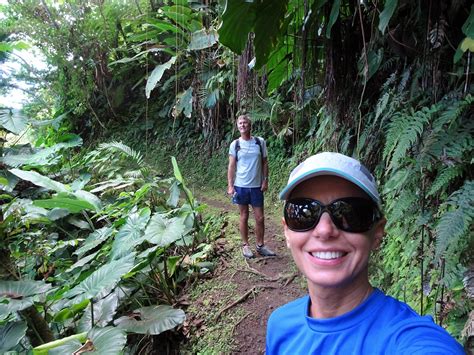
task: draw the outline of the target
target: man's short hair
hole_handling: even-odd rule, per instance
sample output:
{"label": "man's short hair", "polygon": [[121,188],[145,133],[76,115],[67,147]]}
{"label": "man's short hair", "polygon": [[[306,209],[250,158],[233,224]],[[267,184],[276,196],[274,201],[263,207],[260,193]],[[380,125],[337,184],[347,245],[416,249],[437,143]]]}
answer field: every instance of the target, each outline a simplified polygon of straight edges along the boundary
{"label": "man's short hair", "polygon": [[242,114],[244,115],[239,115],[236,122],[237,122],[241,119],[244,119],[247,120],[251,125],[252,123],[250,116],[247,114]]}

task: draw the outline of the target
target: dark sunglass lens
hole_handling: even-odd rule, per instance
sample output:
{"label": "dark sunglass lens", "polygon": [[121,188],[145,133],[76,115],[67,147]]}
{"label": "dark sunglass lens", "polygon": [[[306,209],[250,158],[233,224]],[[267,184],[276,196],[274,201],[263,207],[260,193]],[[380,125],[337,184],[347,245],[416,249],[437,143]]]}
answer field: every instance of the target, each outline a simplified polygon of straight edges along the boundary
{"label": "dark sunglass lens", "polygon": [[317,223],[319,219],[321,207],[316,201],[308,199],[295,199],[287,202],[285,206],[284,213],[285,220],[289,228],[294,231],[305,231],[310,229],[314,227]]}
{"label": "dark sunglass lens", "polygon": [[353,232],[366,232],[371,228],[375,219],[374,218],[375,208],[372,202],[363,198],[346,198],[333,202],[329,207],[333,220],[337,227],[344,231]]}

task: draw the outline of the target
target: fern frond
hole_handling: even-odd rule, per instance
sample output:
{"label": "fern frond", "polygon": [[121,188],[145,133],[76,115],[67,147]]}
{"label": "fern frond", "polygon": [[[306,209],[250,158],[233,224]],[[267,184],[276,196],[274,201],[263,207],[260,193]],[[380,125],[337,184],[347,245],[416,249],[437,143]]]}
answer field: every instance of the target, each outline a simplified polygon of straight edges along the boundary
{"label": "fern frond", "polygon": [[138,152],[134,150],[128,146],[120,142],[114,141],[113,142],[107,143],[103,143],[99,145],[99,149],[101,150],[105,150],[118,151],[122,152],[135,161],[137,165],[141,165],[143,162],[143,157],[140,152]]}
{"label": "fern frond", "polygon": [[404,117],[403,123],[399,138],[396,146],[394,150],[390,161],[389,168],[395,167],[402,158],[418,139],[422,133],[426,124],[429,122],[432,111],[423,106],[422,110],[415,112],[410,116]]}
{"label": "fern frond", "polygon": [[435,259],[437,260],[444,255],[450,244],[457,244],[461,238],[468,235],[474,215],[474,181],[466,181],[463,186],[449,197],[445,204],[455,208],[444,213],[439,220],[436,230],[436,246]]}
{"label": "fern frond", "polygon": [[398,91],[399,93],[403,93],[405,91],[409,78],[410,80],[411,72],[411,68],[408,68],[403,72],[401,76],[401,80],[398,86]]}
{"label": "fern frond", "polygon": [[375,120],[377,120],[380,116],[387,106],[388,101],[390,97],[390,95],[387,91],[378,101],[376,107]]}
{"label": "fern frond", "polygon": [[462,174],[463,170],[462,166],[457,165],[455,166],[448,167],[441,171],[441,174],[437,175],[426,197],[431,196],[437,193],[441,190],[446,188],[451,181]]}
{"label": "fern frond", "polygon": [[417,207],[416,201],[418,200],[418,196],[411,191],[411,189],[407,189],[396,199],[395,199],[391,205],[387,206],[387,210],[389,214],[388,222],[387,228],[390,228],[393,224],[398,223],[407,225],[413,222],[413,218],[415,217],[412,212]]}

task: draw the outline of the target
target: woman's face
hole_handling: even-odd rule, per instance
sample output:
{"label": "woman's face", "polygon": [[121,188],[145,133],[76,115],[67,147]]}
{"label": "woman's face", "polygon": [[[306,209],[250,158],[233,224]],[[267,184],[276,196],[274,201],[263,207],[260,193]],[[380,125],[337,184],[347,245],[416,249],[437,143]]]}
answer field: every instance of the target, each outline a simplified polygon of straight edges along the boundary
{"label": "woman's face", "polygon": [[[340,230],[335,226],[327,212],[320,217],[319,223],[312,229],[304,232],[296,232],[289,229],[283,219],[285,237],[294,259],[299,269],[307,278],[309,287],[357,287],[359,283],[365,286],[368,282],[368,264],[370,252],[379,246],[384,232],[385,219],[378,221],[368,232],[360,233],[351,233]],[[291,198],[310,198],[318,200],[324,204],[328,204],[337,199],[345,197],[368,197],[360,188],[346,180],[335,176],[317,176],[301,183],[291,192]]]}

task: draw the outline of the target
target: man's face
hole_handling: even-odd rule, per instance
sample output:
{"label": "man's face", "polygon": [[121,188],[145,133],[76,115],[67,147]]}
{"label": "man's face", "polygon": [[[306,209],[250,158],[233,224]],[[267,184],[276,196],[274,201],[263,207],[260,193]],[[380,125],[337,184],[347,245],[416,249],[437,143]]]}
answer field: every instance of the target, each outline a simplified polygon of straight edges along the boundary
{"label": "man's face", "polygon": [[250,122],[248,119],[244,118],[239,118],[237,122],[237,127],[240,133],[246,133],[250,132],[251,126]]}
{"label": "man's face", "polygon": [[[368,264],[370,252],[378,247],[383,235],[385,220],[383,219],[375,224],[369,232],[359,233],[351,233],[340,230],[333,223],[328,213],[324,212],[321,216],[319,222],[313,229],[303,232],[296,232],[289,229],[283,219],[284,231],[287,242],[297,266],[307,279],[309,287],[315,289],[319,287],[355,287],[368,283]],[[291,198],[313,198],[324,204],[328,204],[337,199],[347,197],[368,197],[360,188],[346,180],[335,176],[317,176],[301,183],[291,192]]]}

